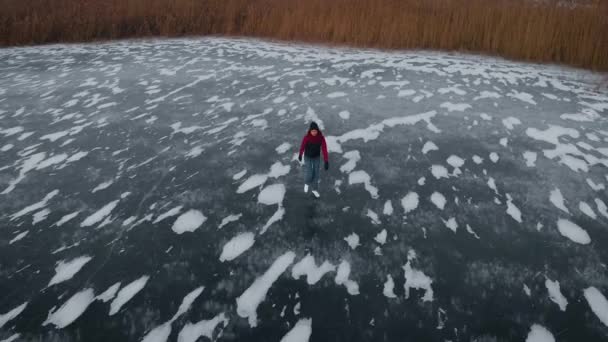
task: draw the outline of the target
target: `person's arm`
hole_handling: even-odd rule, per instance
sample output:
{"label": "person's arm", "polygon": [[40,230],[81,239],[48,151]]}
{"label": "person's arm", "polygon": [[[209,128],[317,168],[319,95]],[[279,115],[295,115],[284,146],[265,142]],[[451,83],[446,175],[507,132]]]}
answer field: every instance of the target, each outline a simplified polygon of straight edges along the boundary
{"label": "person's arm", "polygon": [[303,152],[304,153],[307,141],[307,136],[308,138],[307,134],[302,140],[301,145],[298,156],[298,160],[301,161],[302,157]]}
{"label": "person's arm", "polygon": [[325,170],[328,170],[329,167],[328,154],[327,146],[325,138],[326,137],[322,137],[321,142],[322,153],[324,158],[325,163],[324,166]]}

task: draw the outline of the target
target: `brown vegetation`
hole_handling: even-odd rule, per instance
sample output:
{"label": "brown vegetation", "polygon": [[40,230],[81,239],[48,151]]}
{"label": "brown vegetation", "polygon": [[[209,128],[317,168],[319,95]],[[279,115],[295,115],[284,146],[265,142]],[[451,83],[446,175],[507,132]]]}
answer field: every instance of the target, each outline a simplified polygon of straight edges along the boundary
{"label": "brown vegetation", "polygon": [[411,48],[472,51],[526,60],[561,63],[604,71],[608,70],[608,0],[588,0],[575,6],[562,2],[526,0],[0,0],[0,46],[99,40],[152,36],[218,35],[249,36],[383,48]]}

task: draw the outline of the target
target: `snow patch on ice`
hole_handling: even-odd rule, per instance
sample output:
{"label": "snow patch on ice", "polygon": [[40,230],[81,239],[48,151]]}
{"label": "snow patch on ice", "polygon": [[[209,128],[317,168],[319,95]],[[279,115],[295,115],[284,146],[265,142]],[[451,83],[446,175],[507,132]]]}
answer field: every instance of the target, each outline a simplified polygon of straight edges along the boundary
{"label": "snow patch on ice", "polygon": [[96,212],[91,215],[84,220],[81,224],[81,227],[86,227],[91,226],[100,222],[105,218],[111,213],[113,209],[115,209],[119,202],[119,200],[115,200],[107,204]]}
{"label": "snow patch on ice", "polygon": [[234,237],[224,245],[222,252],[219,259],[221,262],[233,260],[252,247],[255,241],[255,234],[248,232],[242,233]]}
{"label": "snow patch on ice", "polygon": [[118,293],[115,299],[111,302],[110,308],[109,315],[112,316],[120,311],[120,309],[144,288],[149,279],[149,276],[143,276],[130,283],[121,289]]}
{"label": "snow patch on ice", "polygon": [[547,278],[545,282],[545,285],[548,291],[550,300],[557,304],[560,308],[561,311],[565,311],[568,303],[567,299],[564,297],[560,290],[560,285],[558,281],[553,281]]}
{"label": "snow patch on ice", "polygon": [[407,260],[409,261],[403,267],[405,274],[405,278],[406,280],[404,285],[405,295],[405,299],[409,298],[410,289],[422,289],[426,292],[422,298],[423,301],[433,301],[432,279],[422,272],[422,271],[412,268],[411,264],[411,260]]}
{"label": "snow patch on ice", "polygon": [[431,151],[435,150],[439,150],[439,149],[435,143],[431,141],[427,141],[424,145],[422,149],[422,153],[425,154],[426,154]]}
{"label": "snow patch on ice", "polygon": [[394,287],[395,285],[392,277],[389,273],[389,275],[387,275],[387,280],[384,284],[383,293],[387,298],[395,298],[397,297],[394,292]]}
{"label": "snow patch on ice", "polygon": [[[594,313],[604,325],[608,327],[608,301],[604,295],[596,288],[592,286],[584,290],[584,296],[589,305]],[[0,323],[0,327],[2,326]]]}
{"label": "snow patch on ice", "polygon": [[568,238],[574,242],[581,244],[590,244],[591,240],[587,232],[582,228],[576,224],[566,219],[558,219],[557,223],[558,229],[561,235]]}
{"label": "snow patch on ice", "polygon": [[442,194],[438,192],[434,192],[431,196],[430,199],[433,204],[438,208],[441,210],[443,210],[447,201],[446,200],[446,199]]}
{"label": "snow patch on ice", "polygon": [[310,338],[312,331],[312,319],[308,318],[306,319],[302,319],[298,320],[294,326],[281,340],[281,342],[308,342]]}
{"label": "snow patch on ice", "polygon": [[358,284],[354,281],[349,279],[351,270],[350,262],[349,264],[346,260],[343,260],[338,267],[337,273],[335,279],[335,283],[338,285],[343,285],[346,287],[347,291],[350,295],[359,295],[359,288]]}
{"label": "snow patch on ice", "polygon": [[175,233],[180,234],[187,232],[192,232],[198,229],[208,218],[201,212],[197,210],[192,209],[187,212],[179,216],[172,226],[172,229]]}
{"label": "snow patch on ice", "polygon": [[268,291],[272,285],[279,277],[293,262],[295,258],[295,253],[290,251],[285,253],[276,259],[271,266],[262,276],[257,278],[250,287],[243,292],[236,300],[237,306],[237,313],[240,317],[247,318],[251,327],[257,327],[257,308],[259,305],[265,298]]}
{"label": "snow patch on ice", "polygon": [[550,191],[550,195],[549,197],[550,201],[554,206],[563,211],[569,214],[570,213],[568,209],[565,205],[565,200],[559,188],[555,188],[554,190]]}
{"label": "snow patch on ice", "polygon": [[526,342],[555,342],[555,339],[553,335],[546,328],[542,326],[537,324],[533,324],[529,333],[526,339]]}
{"label": "snow patch on ice", "polygon": [[42,325],[52,324],[61,329],[67,327],[85,312],[88,307],[95,299],[94,290],[89,288],[75,294],[62,305],[58,310],[50,312],[48,318],[44,321]]}
{"label": "snow patch on ice", "polygon": [[26,302],[14,308],[8,312],[4,314],[0,314],[0,328],[1,328],[8,322],[12,320],[18,316],[24,311],[28,304],[28,302]]}
{"label": "snow patch on ice", "polygon": [[352,250],[356,249],[359,245],[360,240],[358,235],[356,233],[352,233],[345,238],[344,239],[350,247]]}
{"label": "snow patch on ice", "polygon": [[66,260],[59,261],[55,269],[56,274],[50,281],[47,287],[69,280],[77,273],[81,270],[83,266],[89,262],[93,258],[88,256],[83,256],[76,258],[69,261],[64,261]]}
{"label": "snow patch on ice", "polygon": [[414,210],[418,207],[419,203],[419,197],[417,193],[415,192],[409,192],[406,196],[402,198],[401,203],[405,213],[406,214]]}
{"label": "snow patch on ice", "polygon": [[335,271],[336,267],[332,264],[327,261],[325,261],[319,266],[316,265],[314,257],[309,254],[299,262],[293,266],[292,271],[292,276],[294,279],[298,279],[302,276],[306,275],[308,284],[313,285],[317,283],[326,273]]}
{"label": "snow patch on ice", "polygon": [[360,184],[364,184],[365,189],[370,193],[371,197],[375,199],[378,198],[378,189],[371,185],[371,178],[367,172],[361,170],[360,170],[349,173],[349,184],[351,185]]}

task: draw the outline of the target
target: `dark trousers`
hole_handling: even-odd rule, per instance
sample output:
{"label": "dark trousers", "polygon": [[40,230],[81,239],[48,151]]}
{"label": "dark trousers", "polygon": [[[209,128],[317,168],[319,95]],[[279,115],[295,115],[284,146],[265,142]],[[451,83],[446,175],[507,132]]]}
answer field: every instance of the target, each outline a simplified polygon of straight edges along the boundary
{"label": "dark trousers", "polygon": [[312,158],[305,156],[304,160],[305,176],[305,184],[311,186],[312,190],[317,190],[318,188],[320,169],[320,157]]}

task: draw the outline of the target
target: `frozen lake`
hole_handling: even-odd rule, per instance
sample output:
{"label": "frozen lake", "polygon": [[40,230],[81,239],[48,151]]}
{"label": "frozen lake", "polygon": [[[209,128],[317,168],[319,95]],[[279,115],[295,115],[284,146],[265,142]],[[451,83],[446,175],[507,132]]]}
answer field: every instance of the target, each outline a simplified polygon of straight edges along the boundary
{"label": "frozen lake", "polygon": [[[491,58],[427,52],[387,52],[271,43],[254,40],[209,38],[123,42],[91,45],[60,45],[0,50],[0,341],[494,341],[599,341],[608,340],[608,96],[598,91],[593,74],[573,69],[510,62]],[[298,147],[311,119],[319,123],[329,143],[330,169],[321,173],[321,199],[303,193],[302,169],[297,160]]]}

